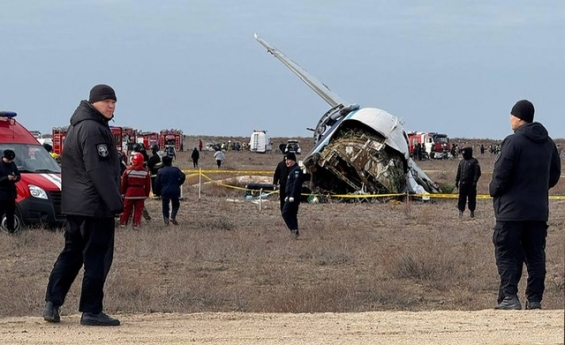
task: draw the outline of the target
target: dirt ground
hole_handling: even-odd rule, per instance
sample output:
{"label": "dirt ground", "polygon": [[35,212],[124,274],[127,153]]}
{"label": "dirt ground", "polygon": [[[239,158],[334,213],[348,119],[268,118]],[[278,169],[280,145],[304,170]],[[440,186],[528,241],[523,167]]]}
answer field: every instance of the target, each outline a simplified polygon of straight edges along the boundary
{"label": "dirt ground", "polygon": [[385,344],[393,345],[408,344],[491,344],[564,344],[564,310],[520,311],[505,311],[483,310],[473,312],[461,311],[391,312],[296,314],[216,313],[124,315],[118,315],[122,322],[121,327],[97,328],[79,326],[79,314],[64,318],[60,324],[48,324],[38,317],[0,318],[0,343],[5,345],[18,344],[110,344],[118,345],[133,344],[186,344],[190,343],[205,344]]}

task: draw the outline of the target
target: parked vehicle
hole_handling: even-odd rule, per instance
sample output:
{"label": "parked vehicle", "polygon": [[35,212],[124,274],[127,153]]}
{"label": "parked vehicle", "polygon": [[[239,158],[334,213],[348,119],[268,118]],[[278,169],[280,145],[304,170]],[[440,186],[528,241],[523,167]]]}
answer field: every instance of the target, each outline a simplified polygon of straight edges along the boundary
{"label": "parked vehicle", "polygon": [[249,146],[249,150],[252,152],[261,153],[272,152],[272,143],[270,138],[267,134],[266,130],[254,130],[251,136]]}
{"label": "parked vehicle", "polygon": [[[21,180],[16,183],[17,196],[16,201],[15,224],[16,231],[25,226],[36,224],[51,226],[62,226],[67,218],[61,214],[61,171],[59,166],[49,153],[27,129],[16,120],[16,113],[2,111],[0,115],[0,153],[9,148],[16,153],[15,162],[21,174]],[[6,218],[2,213],[0,224],[1,229],[6,229]]]}
{"label": "parked vehicle", "polygon": [[447,135],[433,132],[410,132],[407,133],[409,144],[410,155],[414,157],[416,144],[421,144],[425,158],[437,159],[445,159],[449,158],[451,149],[451,143]]}

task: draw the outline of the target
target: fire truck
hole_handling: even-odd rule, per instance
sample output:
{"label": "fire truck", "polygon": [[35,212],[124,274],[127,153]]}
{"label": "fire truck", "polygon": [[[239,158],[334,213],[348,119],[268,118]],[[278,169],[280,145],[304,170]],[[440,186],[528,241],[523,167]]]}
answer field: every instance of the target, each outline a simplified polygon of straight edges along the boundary
{"label": "fire truck", "polygon": [[159,136],[159,147],[163,150],[170,146],[174,147],[176,151],[183,151],[183,134],[182,130],[174,129],[165,129],[160,131]]}
{"label": "fire truck", "polygon": [[57,155],[61,155],[63,150],[64,142],[68,129],[68,126],[64,126],[62,127],[53,127],[52,130],[53,152],[57,154]]}
{"label": "fire truck", "polygon": [[159,140],[159,133],[155,132],[144,131],[137,134],[137,141],[143,143],[143,144],[147,150],[150,150],[152,145],[160,145]]}
{"label": "fire truck", "polygon": [[424,156],[433,159],[445,159],[450,156],[451,144],[447,135],[433,132],[409,132],[407,134],[409,142],[409,149],[412,156],[415,154],[415,148],[417,143],[421,144]]}

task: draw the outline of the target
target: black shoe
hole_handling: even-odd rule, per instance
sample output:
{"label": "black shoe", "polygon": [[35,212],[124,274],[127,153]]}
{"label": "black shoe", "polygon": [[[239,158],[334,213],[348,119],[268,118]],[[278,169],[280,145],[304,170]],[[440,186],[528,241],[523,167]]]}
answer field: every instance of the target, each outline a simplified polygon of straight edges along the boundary
{"label": "black shoe", "polygon": [[527,301],[526,304],[526,310],[542,309],[541,306],[541,302],[533,301]]}
{"label": "black shoe", "polygon": [[513,296],[508,296],[503,299],[495,308],[495,309],[500,310],[521,310],[521,304],[517,296],[515,295],[511,295]]}
{"label": "black shoe", "polygon": [[117,318],[113,318],[102,312],[96,314],[84,312],[81,317],[80,324],[88,326],[119,326],[120,322]]}
{"label": "black shoe", "polygon": [[59,306],[55,306],[53,303],[48,301],[46,303],[42,314],[45,321],[56,323],[60,322],[60,319]]}
{"label": "black shoe", "polygon": [[473,218],[475,217],[475,215],[474,211],[471,211],[470,213],[470,217]]}
{"label": "black shoe", "polygon": [[458,215],[460,219],[461,218],[463,217],[463,211],[459,211]]}
{"label": "black shoe", "polygon": [[164,218],[164,222],[165,226],[168,226],[169,224],[169,219],[168,218]]}
{"label": "black shoe", "polygon": [[180,225],[178,223],[175,219],[171,219],[170,222],[174,225]]}

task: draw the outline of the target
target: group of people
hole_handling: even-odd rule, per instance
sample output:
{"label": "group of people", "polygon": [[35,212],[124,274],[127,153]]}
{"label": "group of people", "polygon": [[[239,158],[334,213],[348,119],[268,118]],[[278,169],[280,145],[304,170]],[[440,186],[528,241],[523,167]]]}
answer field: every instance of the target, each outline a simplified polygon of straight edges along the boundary
{"label": "group of people", "polygon": [[[62,209],[68,220],[65,231],[65,244],[51,271],[46,291],[43,318],[49,322],[60,322],[60,309],[72,284],[82,267],[84,271],[79,309],[82,313],[80,321],[81,325],[104,326],[116,326],[121,322],[103,312],[104,284],[113,261],[115,224],[114,217],[124,211],[125,204],[139,211],[138,200],[144,200],[148,194],[150,173],[143,165],[144,160],[139,154],[133,157],[131,166],[121,175],[118,153],[107,122],[113,118],[117,99],[114,91],[109,85],[96,85],[90,92],[89,101],[82,100],[72,117],[63,154]],[[555,144],[541,124],[533,122],[534,108],[530,102],[522,100],[512,108],[510,122],[514,133],[504,140],[489,187],[490,195],[494,198],[495,224],[493,237],[496,261],[500,278],[500,288],[497,309],[522,309],[517,294],[517,286],[521,276],[522,267],[525,263],[529,274],[526,291],[526,309],[540,309],[544,290],[545,268],[545,240],[547,233],[548,207],[548,189],[556,184],[561,173],[560,162]],[[294,238],[299,236],[297,216],[301,195],[303,177],[293,152],[286,154],[275,170],[273,184],[279,187],[281,215]],[[171,165],[171,159],[163,157],[163,166],[155,176],[154,191],[162,197],[165,223],[175,219],[174,202],[172,214],[168,214],[168,203],[184,180],[184,174]],[[458,186],[467,190],[466,195],[472,197],[481,169],[472,158],[472,151],[463,150],[465,163],[460,164],[457,180]],[[0,172],[0,197],[8,181],[12,183],[18,178],[13,164],[13,153],[5,151]],[[134,212],[134,224],[139,221]]]}

